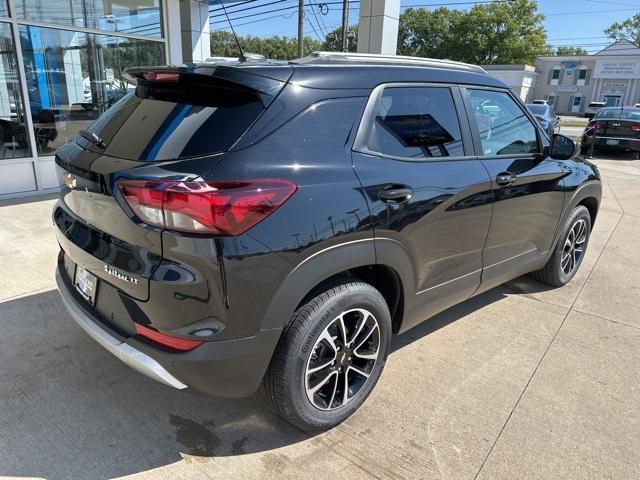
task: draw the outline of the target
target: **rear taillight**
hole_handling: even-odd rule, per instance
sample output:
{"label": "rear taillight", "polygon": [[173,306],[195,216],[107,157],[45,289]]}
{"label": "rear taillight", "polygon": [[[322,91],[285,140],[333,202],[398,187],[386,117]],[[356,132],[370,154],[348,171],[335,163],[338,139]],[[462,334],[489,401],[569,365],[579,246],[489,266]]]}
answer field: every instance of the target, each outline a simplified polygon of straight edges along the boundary
{"label": "rear taillight", "polygon": [[122,180],[117,181],[118,188],[127,203],[139,219],[148,224],[177,231],[208,234],[239,235],[255,225],[279,208],[296,190],[297,186],[290,181],[279,179],[264,179],[241,181],[209,182],[187,182],[144,180]]}
{"label": "rear taillight", "polygon": [[632,125],[631,127],[634,132],[640,132],[640,125]]}
{"label": "rear taillight", "polygon": [[147,71],[149,72],[143,72],[142,76],[145,80],[155,82],[166,82],[175,83],[180,80],[180,73],[176,72]]}
{"label": "rear taillight", "polygon": [[183,352],[192,350],[203,343],[203,341],[199,340],[186,339],[165,334],[158,331],[134,322],[137,335],[138,335],[150,341],[155,344],[177,351]]}
{"label": "rear taillight", "polygon": [[591,121],[587,125],[587,129],[595,128],[596,129],[600,129],[604,128],[604,125],[600,123]]}

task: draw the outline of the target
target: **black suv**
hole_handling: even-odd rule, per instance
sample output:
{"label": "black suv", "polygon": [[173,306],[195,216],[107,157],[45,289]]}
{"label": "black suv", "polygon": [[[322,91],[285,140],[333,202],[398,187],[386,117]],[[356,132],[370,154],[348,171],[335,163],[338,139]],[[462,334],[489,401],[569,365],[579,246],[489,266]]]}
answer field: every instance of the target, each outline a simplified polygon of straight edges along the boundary
{"label": "black suv", "polygon": [[170,386],[197,390],[222,397],[247,396],[261,387],[282,417],[307,430],[326,428],[341,422],[363,403],[381,376],[392,338],[448,307],[530,271],[544,283],[560,287],[571,279],[581,264],[600,202],[601,185],[596,167],[577,157],[575,142],[557,134],[549,141],[536,120],[512,91],[479,67],[447,61],[351,54],[319,53],[286,64],[262,61],[132,69],[124,73],[136,86],[75,140],[57,151],[56,162],[64,185],[53,215],[61,250],[56,278],[62,298],[74,319],[98,342],[133,368]]}

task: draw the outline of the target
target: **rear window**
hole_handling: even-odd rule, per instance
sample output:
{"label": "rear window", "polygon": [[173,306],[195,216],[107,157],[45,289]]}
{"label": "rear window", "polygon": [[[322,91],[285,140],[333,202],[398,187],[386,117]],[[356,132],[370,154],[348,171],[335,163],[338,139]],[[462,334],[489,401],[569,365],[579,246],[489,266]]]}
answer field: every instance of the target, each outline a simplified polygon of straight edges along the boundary
{"label": "rear window", "polygon": [[384,90],[376,105],[375,118],[367,144],[369,150],[388,156],[395,157],[421,159],[435,157],[458,156],[464,155],[462,139],[457,113],[449,87],[389,87]]}
{"label": "rear window", "polygon": [[593,102],[589,103],[588,107],[602,107],[606,104],[603,102]]}
{"label": "rear window", "polygon": [[640,108],[603,108],[596,114],[594,118],[600,119],[605,118],[613,119],[630,120],[640,120]]}
{"label": "rear window", "polygon": [[535,115],[544,116],[548,107],[546,105],[536,104],[526,104],[527,108]]}
{"label": "rear window", "polygon": [[264,110],[266,97],[248,88],[228,81],[200,75],[188,75],[175,82],[149,82],[138,85],[102,115],[88,130],[98,136],[103,142],[103,146],[97,146],[84,139],[77,140],[85,148],[119,158],[132,160],[155,161],[178,159],[208,155],[224,151],[231,147]]}

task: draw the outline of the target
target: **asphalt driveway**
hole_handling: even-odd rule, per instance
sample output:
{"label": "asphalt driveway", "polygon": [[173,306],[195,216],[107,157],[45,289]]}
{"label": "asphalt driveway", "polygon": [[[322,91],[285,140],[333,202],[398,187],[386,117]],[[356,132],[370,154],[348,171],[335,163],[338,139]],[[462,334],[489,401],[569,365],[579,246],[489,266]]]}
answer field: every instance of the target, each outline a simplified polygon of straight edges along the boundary
{"label": "asphalt driveway", "polygon": [[603,203],[582,268],[570,285],[554,290],[523,277],[453,308],[397,339],[383,375],[373,394],[360,411],[337,428],[312,438],[289,426],[264,407],[260,397],[233,401],[216,399],[163,387],[126,367],[90,339],[65,312],[54,289],[53,276],[57,247],[50,224],[51,199],[0,204],[0,476],[60,479],[85,479],[118,477],[187,479],[314,478],[445,479],[640,478],[640,207],[640,161],[620,156],[597,160],[605,181]]}

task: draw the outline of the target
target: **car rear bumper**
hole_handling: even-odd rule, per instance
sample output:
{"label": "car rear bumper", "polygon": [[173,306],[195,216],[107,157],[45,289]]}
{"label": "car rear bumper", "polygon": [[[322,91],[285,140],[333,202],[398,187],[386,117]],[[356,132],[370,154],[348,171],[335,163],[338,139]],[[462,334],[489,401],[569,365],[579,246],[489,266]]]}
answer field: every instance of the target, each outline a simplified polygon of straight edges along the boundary
{"label": "car rear bumper", "polygon": [[154,359],[142,352],[134,348],[108,331],[83,308],[72,296],[62,278],[59,270],[56,270],[55,277],[58,289],[64,304],[68,311],[79,326],[103,347],[126,364],[141,373],[155,380],[180,390],[188,387],[172,375]]}
{"label": "car rear bumper", "polygon": [[[640,139],[620,137],[597,137],[596,140],[595,147],[601,148],[612,149],[631,150],[640,152]],[[589,136],[583,136],[582,143],[589,146],[593,143],[593,137]]]}
{"label": "car rear bumper", "polygon": [[72,284],[64,270],[59,266],[55,274],[56,283],[64,304],[72,317],[90,336],[106,349],[132,368],[149,377],[164,384],[178,389],[191,388],[210,395],[229,398],[241,397],[253,394],[257,389],[267,368],[280,336],[281,329],[260,330],[255,336],[234,340],[205,342],[194,350],[183,353],[176,353],[165,351],[131,337],[124,337],[109,327],[97,317],[73,289]]}

